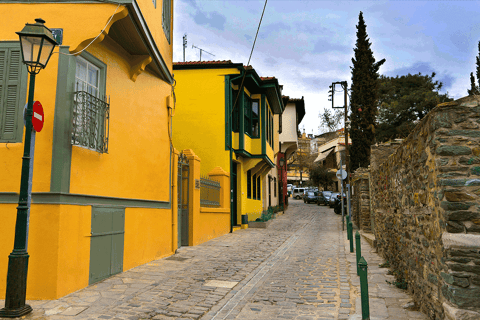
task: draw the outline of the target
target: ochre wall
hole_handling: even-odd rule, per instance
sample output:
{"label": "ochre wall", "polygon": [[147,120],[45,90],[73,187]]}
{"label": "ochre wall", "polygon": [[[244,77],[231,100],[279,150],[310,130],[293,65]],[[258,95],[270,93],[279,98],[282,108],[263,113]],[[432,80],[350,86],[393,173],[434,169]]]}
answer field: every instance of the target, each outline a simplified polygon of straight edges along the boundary
{"label": "ochre wall", "polygon": [[171,92],[170,86],[147,72],[140,74],[135,82],[129,79],[129,66],[121,56],[101,44],[92,46],[87,50],[93,55],[107,64],[107,86],[106,91],[110,98],[110,112],[109,147],[108,154],[103,154],[81,147],[73,146],[70,183],[70,192],[78,194],[88,194],[104,196],[169,201],[169,157],[168,118],[166,105],[166,98]]}
{"label": "ochre wall", "polygon": [[173,120],[173,144],[178,150],[191,149],[202,159],[201,174],[205,175],[217,166],[223,167],[229,174],[230,170],[229,151],[225,149],[225,74],[238,74],[238,69],[205,69],[203,70],[175,70],[175,77],[177,84],[175,88],[176,100],[176,108]]}
{"label": "ochre wall", "polygon": [[124,271],[143,264],[172,254],[172,222],[173,218],[172,214],[172,210],[166,209],[126,208],[125,211],[125,226],[124,249],[124,258],[123,269]]}
{"label": "ochre wall", "polygon": [[197,244],[203,243],[209,240],[213,239],[230,232],[230,208],[210,208],[200,207],[200,212],[199,227],[200,233],[197,239]]}
{"label": "ochre wall", "polygon": [[[27,283],[27,299],[55,299],[82,288],[88,285],[90,246],[91,214],[91,206],[53,205],[47,205],[33,204],[31,208],[28,252],[30,256]],[[4,298],[6,287],[6,279],[8,263],[8,256],[13,248],[16,213],[16,204],[1,204],[0,209],[0,221],[2,221],[0,232],[0,284],[0,298]]]}

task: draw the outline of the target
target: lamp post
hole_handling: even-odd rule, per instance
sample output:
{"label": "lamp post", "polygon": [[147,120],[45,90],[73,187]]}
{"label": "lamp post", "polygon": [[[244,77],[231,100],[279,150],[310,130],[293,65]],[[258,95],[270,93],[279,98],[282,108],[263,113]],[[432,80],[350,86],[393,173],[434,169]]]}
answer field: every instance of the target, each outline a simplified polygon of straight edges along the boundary
{"label": "lamp post", "polygon": [[27,109],[25,115],[25,131],[24,154],[22,158],[22,165],[19,204],[17,208],[17,214],[15,232],[14,248],[12,252],[9,256],[5,305],[4,309],[0,309],[0,317],[11,318],[20,317],[31,312],[32,308],[25,303],[26,297],[26,289],[28,265],[29,256],[27,252],[27,248],[29,213],[33,165],[32,160],[34,148],[34,142],[32,143],[33,128],[32,123],[35,76],[46,66],[57,43],[54,39],[51,31],[44,25],[45,21],[41,19],[35,19],[35,24],[26,24],[22,31],[18,32],[22,51],[22,56],[23,62],[27,67],[30,77],[28,101]]}
{"label": "lamp post", "polygon": [[284,183],[283,168],[285,164],[285,160],[283,156],[282,158],[279,159],[279,163],[281,171],[281,200],[280,204],[283,205],[284,203]]}

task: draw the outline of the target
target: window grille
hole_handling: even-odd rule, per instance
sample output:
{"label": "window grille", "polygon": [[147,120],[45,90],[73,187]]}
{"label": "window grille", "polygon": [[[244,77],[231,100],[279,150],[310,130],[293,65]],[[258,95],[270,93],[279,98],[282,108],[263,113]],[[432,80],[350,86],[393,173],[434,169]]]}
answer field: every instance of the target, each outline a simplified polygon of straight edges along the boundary
{"label": "window grille", "polygon": [[100,99],[85,91],[76,91],[74,95],[73,122],[72,145],[77,145],[91,149],[101,153],[108,153],[109,127],[109,113],[110,101]]}
{"label": "window grille", "polygon": [[253,199],[257,199],[256,183],[256,180],[257,176],[255,173],[253,176],[253,184],[252,182],[253,189],[252,196],[253,194]]}
{"label": "window grille", "polygon": [[220,182],[210,179],[206,177],[201,177],[200,182],[200,203],[202,207],[220,207],[220,193],[221,189]]}

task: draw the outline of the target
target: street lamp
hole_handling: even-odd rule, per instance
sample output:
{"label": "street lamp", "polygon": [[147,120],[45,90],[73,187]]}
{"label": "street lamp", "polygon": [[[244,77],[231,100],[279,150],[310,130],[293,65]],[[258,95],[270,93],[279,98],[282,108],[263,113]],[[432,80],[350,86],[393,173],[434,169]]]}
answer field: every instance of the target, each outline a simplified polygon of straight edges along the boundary
{"label": "street lamp", "polygon": [[28,258],[27,247],[29,212],[30,203],[29,199],[31,194],[31,172],[33,172],[33,163],[31,163],[31,156],[33,156],[34,146],[32,142],[33,127],[32,123],[33,107],[33,101],[35,81],[35,75],[39,73],[41,69],[45,68],[57,43],[54,39],[51,31],[44,25],[45,21],[41,19],[35,19],[35,24],[26,24],[22,31],[18,32],[22,51],[22,58],[30,75],[30,79],[28,101],[27,109],[25,115],[25,132],[24,155],[22,159],[22,165],[19,204],[17,208],[17,216],[15,230],[14,248],[9,257],[5,306],[0,312],[0,317],[9,318],[13,318],[20,317],[31,312],[32,308],[25,303],[26,297],[26,289],[28,265]]}

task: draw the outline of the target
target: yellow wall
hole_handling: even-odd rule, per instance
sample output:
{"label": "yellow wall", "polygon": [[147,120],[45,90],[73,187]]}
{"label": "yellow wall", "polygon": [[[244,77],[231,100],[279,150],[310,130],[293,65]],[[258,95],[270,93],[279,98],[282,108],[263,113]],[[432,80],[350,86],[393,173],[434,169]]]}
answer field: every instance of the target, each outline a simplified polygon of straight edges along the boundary
{"label": "yellow wall", "polygon": [[[107,64],[107,95],[111,97],[111,108],[109,154],[102,154],[74,146],[72,151],[71,186],[70,192],[74,193],[169,201],[168,180],[163,173],[169,172],[169,146],[166,98],[171,92],[170,86],[147,72],[142,73],[135,82],[129,79],[130,68],[122,56],[105,47],[102,42],[91,46],[86,50]],[[0,30],[0,39],[18,41],[18,36],[14,33],[21,30],[26,22],[33,23],[33,17],[41,16],[50,28],[64,28],[63,45],[67,45],[72,50],[85,40],[96,37],[116,10],[118,15],[124,16],[126,10],[122,5],[117,9],[117,5],[104,3],[92,4],[56,4],[2,4],[2,12],[10,12],[3,17],[3,26]],[[45,115],[44,129],[36,135],[36,147],[33,178],[33,192],[46,192],[50,191],[51,158],[58,61],[58,54],[53,54],[46,69],[42,70],[36,77],[35,100],[42,102]],[[8,168],[0,178],[0,192],[18,192],[20,188],[21,158],[23,151],[23,143],[0,143],[0,167]],[[140,0],[140,6],[149,24],[150,31],[154,30],[154,37],[165,61],[171,70],[171,47],[166,40],[161,24],[161,0],[154,12],[147,7],[154,4],[148,0]],[[76,22],[81,16],[81,24]]]}
{"label": "yellow wall", "polygon": [[207,241],[228,233],[230,232],[230,208],[207,208],[201,207],[200,210],[199,228],[201,231],[200,235],[197,240],[197,244],[203,243]]}
{"label": "yellow wall", "polygon": [[[169,69],[171,73],[172,71],[173,45],[173,14],[174,0],[156,0],[156,9],[152,0],[136,0],[139,6],[151,33],[157,45],[159,50]],[[162,21],[162,11],[163,5],[162,1],[171,1],[171,18],[170,38],[171,40],[169,45],[165,34],[163,30]]]}
{"label": "yellow wall", "polygon": [[[27,299],[55,299],[82,288],[88,285],[90,246],[91,206],[51,205],[43,205],[33,204],[31,208],[29,236],[28,242],[29,264],[27,286]],[[6,278],[8,263],[8,256],[13,248],[16,213],[16,204],[1,204],[0,209],[0,244],[0,298],[4,298],[6,287]]]}
{"label": "yellow wall", "polygon": [[127,208],[125,210],[125,221],[124,254],[123,269],[124,271],[159,258],[172,254],[172,211],[168,209]]}
{"label": "yellow wall", "polygon": [[140,74],[135,83],[129,79],[129,64],[118,54],[101,44],[91,47],[88,51],[99,59],[107,63],[107,86],[106,91],[111,100],[110,109],[110,120],[109,147],[108,154],[103,154],[81,147],[73,146],[72,157],[70,188],[71,193],[128,198],[169,201],[169,157],[168,118],[166,103],[166,98],[171,92],[170,86],[147,72]]}
{"label": "yellow wall", "polygon": [[201,173],[205,175],[218,165],[230,173],[229,151],[225,149],[225,80],[224,75],[240,73],[237,69],[206,69],[204,70],[175,70],[175,78],[177,82],[175,90],[177,100],[175,114],[173,118],[173,140],[175,148],[179,150],[192,149],[202,162]]}

